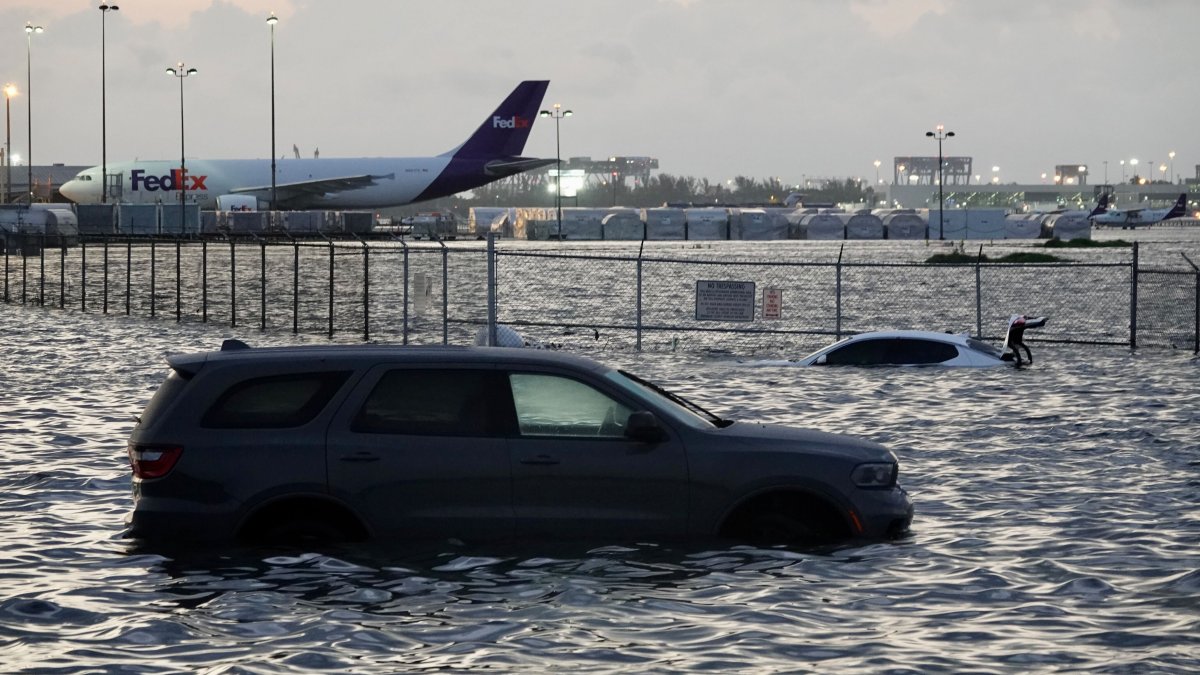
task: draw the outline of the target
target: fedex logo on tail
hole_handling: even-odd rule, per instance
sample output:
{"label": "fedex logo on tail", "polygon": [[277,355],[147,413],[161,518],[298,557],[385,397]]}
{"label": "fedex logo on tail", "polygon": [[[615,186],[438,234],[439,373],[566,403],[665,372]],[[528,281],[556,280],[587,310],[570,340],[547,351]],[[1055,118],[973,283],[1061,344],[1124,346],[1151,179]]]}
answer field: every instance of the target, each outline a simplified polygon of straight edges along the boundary
{"label": "fedex logo on tail", "polygon": [[135,168],[131,173],[132,191],[144,191],[207,190],[205,183],[207,175],[196,175],[188,174],[182,169],[172,169],[170,174],[161,176],[147,175],[145,170]]}
{"label": "fedex logo on tail", "polygon": [[531,125],[531,119],[514,115],[513,117],[506,119],[494,115],[492,119],[493,128],[506,129],[514,129],[529,128]]}

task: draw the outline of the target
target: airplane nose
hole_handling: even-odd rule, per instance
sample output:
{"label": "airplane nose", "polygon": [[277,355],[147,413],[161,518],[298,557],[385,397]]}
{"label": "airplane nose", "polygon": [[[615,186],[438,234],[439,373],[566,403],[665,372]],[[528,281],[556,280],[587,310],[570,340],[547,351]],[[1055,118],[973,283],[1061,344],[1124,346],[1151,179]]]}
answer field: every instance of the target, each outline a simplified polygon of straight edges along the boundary
{"label": "airplane nose", "polygon": [[65,197],[75,203],[80,203],[84,193],[78,180],[73,179],[61,185],[59,192]]}

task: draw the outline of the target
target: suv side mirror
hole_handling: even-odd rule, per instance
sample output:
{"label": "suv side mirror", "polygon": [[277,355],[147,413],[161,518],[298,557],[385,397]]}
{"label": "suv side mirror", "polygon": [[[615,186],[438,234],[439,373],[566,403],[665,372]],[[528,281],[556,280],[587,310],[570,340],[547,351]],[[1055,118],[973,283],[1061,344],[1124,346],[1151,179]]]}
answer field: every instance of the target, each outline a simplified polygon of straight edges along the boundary
{"label": "suv side mirror", "polygon": [[827,354],[823,354],[818,356],[813,365],[823,365],[827,364],[828,356]]}
{"label": "suv side mirror", "polygon": [[667,439],[668,435],[652,412],[643,410],[631,413],[628,418],[625,429],[625,436],[632,440],[649,443],[657,443]]}

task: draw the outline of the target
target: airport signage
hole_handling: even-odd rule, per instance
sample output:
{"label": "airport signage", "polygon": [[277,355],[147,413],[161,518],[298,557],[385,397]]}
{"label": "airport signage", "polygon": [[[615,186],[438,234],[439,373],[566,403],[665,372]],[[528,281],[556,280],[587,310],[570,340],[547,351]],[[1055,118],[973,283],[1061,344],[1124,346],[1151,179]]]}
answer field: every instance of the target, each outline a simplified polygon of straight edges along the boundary
{"label": "airport signage", "polygon": [[753,322],[756,295],[754,282],[746,281],[716,281],[702,280],[696,282],[695,311],[695,318],[699,321]]}
{"label": "airport signage", "polygon": [[188,191],[199,190],[207,190],[205,183],[208,175],[199,175],[187,174],[181,169],[172,169],[170,173],[162,176],[146,175],[146,171],[141,169],[133,169],[131,173],[132,191],[172,191],[183,189]]}
{"label": "airport signage", "polygon": [[763,289],[762,318],[776,320],[782,318],[782,306],[783,302],[782,297],[783,293],[782,289],[773,287]]}

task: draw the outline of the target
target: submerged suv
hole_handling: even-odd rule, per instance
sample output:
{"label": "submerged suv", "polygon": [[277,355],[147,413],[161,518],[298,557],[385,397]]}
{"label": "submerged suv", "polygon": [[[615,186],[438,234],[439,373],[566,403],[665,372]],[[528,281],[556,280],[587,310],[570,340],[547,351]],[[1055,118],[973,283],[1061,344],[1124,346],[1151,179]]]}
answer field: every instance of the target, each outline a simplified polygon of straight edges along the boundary
{"label": "submerged suv", "polygon": [[134,502],[128,535],[149,540],[199,541],[238,537],[252,540],[399,538],[664,538],[718,536],[766,542],[803,542],[897,535],[907,530],[912,516],[912,502],[897,482],[897,457],[879,444],[840,435],[722,419],[648,381],[579,356],[549,351],[492,347],[329,346],[254,348],[229,340],[218,352],[168,356],[170,373],[142,414],[129,440]]}

